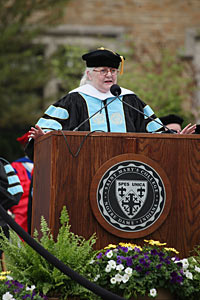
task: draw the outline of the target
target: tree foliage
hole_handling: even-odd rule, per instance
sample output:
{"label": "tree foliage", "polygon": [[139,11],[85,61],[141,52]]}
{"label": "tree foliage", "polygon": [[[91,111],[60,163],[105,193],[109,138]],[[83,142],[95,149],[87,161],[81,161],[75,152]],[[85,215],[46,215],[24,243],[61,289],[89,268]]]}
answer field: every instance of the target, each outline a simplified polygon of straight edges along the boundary
{"label": "tree foliage", "polygon": [[[48,0],[0,0],[0,70],[0,97],[1,101],[0,120],[1,145],[0,154],[8,159],[12,160],[16,158],[20,151],[16,151],[19,147],[16,141],[16,137],[24,133],[29,129],[30,125],[34,124],[36,119],[41,113],[41,111],[44,107],[44,101],[42,93],[45,84],[49,78],[48,72],[49,66],[48,62],[43,58],[43,46],[34,44],[33,39],[38,36],[43,26],[55,24],[59,18],[61,11],[62,5],[66,4],[67,0],[60,0],[56,1]],[[36,24],[41,26],[35,26]]]}
{"label": "tree foliage", "polygon": [[63,45],[58,48],[58,49],[52,57],[51,62],[52,68],[54,71],[54,75],[55,77],[60,79],[59,94],[66,93],[75,88],[79,86],[80,80],[82,75],[85,68],[85,63],[81,60],[81,56],[86,52],[88,51],[88,49],[81,47],[75,46]]}
{"label": "tree foliage", "polygon": [[[0,96],[1,100],[0,121],[0,155],[12,161],[25,153],[19,146],[16,138],[26,132],[38,119],[49,104],[57,100],[61,95],[65,94],[72,89],[78,86],[83,71],[84,65],[80,58],[83,53],[88,50],[80,47],[74,47],[67,45],[60,46],[55,54],[48,58],[44,57],[44,45],[34,43],[35,39],[43,30],[43,26],[51,25],[54,26],[60,19],[59,17],[63,7],[69,0],[60,0],[56,1],[50,0],[0,0],[0,27],[1,31],[0,38]],[[191,72],[188,67],[178,56],[171,55],[163,48],[159,50],[159,57],[151,55],[145,50],[144,56],[137,56],[133,50],[126,56],[124,76],[119,77],[119,84],[134,91],[143,101],[150,105],[158,116],[161,116],[168,113],[176,113],[185,118],[185,122],[189,121],[193,121],[193,115],[187,112],[183,104],[190,102],[195,84]],[[55,77],[59,82],[59,92],[56,98],[46,99],[43,95],[44,88],[51,78]]]}
{"label": "tree foliage", "polygon": [[[192,113],[191,106],[193,94],[195,87],[195,82],[191,65],[181,59],[178,55],[170,54],[169,50],[161,47],[158,51],[155,58],[147,49],[145,53],[144,57],[138,56],[133,53],[129,54],[127,65],[127,69],[122,77],[119,81],[121,85],[133,90],[144,102],[150,105],[158,117],[160,117],[170,113],[177,114],[183,117],[185,121],[184,124],[194,121],[194,116]],[[148,60],[145,56],[148,56]]]}

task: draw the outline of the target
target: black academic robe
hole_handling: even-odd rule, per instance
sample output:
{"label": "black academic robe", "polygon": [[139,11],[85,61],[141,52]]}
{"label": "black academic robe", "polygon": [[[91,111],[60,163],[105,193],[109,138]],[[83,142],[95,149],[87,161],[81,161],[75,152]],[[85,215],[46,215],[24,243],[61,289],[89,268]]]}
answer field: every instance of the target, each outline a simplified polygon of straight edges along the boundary
{"label": "black academic robe", "polygon": [[[96,109],[97,111],[111,100],[103,99],[104,94],[100,93],[101,99],[95,97],[95,90],[99,96],[99,92],[93,87],[89,85],[86,85],[77,89],[84,90],[85,94],[81,94],[81,92],[75,90],[66,95],[50,106],[39,120],[37,124],[45,131],[58,130],[72,131],[78,127],[77,131],[91,131],[91,123],[93,117],[89,116],[88,109],[87,97],[86,93],[91,96],[90,92],[92,91],[92,96],[96,98],[99,102]],[[130,91],[122,88],[122,92],[121,96],[123,100],[122,109],[121,108],[125,121],[126,132],[155,132],[163,130],[162,123],[156,116],[150,107],[143,102],[137,95]],[[25,150],[30,159],[33,160],[33,145],[34,141],[32,140],[27,146]],[[110,125],[110,117],[107,106],[105,110],[106,121],[107,125],[106,132],[112,132]],[[149,124],[151,124],[151,131],[148,130]],[[111,93],[108,97],[114,97]],[[98,130],[102,130],[100,124]],[[157,119],[158,122],[151,121]],[[144,113],[148,113],[145,117]],[[118,132],[124,132],[123,130]],[[87,119],[91,117],[91,119]]]}

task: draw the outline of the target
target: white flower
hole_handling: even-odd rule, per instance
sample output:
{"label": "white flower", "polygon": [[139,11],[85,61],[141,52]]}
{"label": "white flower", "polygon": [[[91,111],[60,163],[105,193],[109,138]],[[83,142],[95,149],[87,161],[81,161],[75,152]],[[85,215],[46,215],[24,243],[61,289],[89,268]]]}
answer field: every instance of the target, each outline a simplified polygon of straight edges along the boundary
{"label": "white flower", "polygon": [[176,261],[176,258],[174,257],[171,258],[172,261]]}
{"label": "white flower", "polygon": [[199,267],[195,265],[195,272],[196,270],[199,274],[200,272],[200,268]]}
{"label": "white flower", "polygon": [[111,249],[110,251],[106,253],[106,255],[109,259],[110,258],[113,256],[113,251]]}
{"label": "white flower", "polygon": [[117,282],[121,282],[122,280],[122,275],[120,275],[119,273],[115,275],[115,278]]}
{"label": "white flower", "polygon": [[107,273],[111,271],[111,268],[109,264],[108,264],[105,269],[105,270]]}
{"label": "white flower", "polygon": [[128,266],[125,270],[125,273],[129,275],[132,275],[132,269],[129,267]]}
{"label": "white flower", "polygon": [[5,292],[7,293],[3,295],[2,300],[13,300],[16,299],[12,297],[14,296],[8,292]]}
{"label": "white flower", "polygon": [[37,287],[35,285],[31,285],[31,287],[28,287],[27,285],[26,290],[28,291],[32,291]]}
{"label": "white flower", "polygon": [[152,297],[156,297],[157,296],[157,292],[155,288],[154,288],[150,290],[150,296]]}
{"label": "white flower", "polygon": [[9,280],[13,280],[13,277],[12,277],[8,275],[5,277]]}
{"label": "white flower", "polygon": [[97,274],[95,278],[94,277],[94,281],[96,281],[100,278],[100,274]]}
{"label": "white flower", "polygon": [[130,278],[128,274],[124,274],[122,278],[123,283],[126,283],[129,279]]}
{"label": "white flower", "polygon": [[93,264],[95,261],[93,258],[89,263],[89,264]]}
{"label": "white flower", "polygon": [[193,277],[192,273],[187,270],[188,271],[184,272],[186,277],[187,277],[187,278],[192,280],[193,278]]}
{"label": "white flower", "polygon": [[120,264],[116,266],[116,270],[118,271],[122,271],[124,268],[125,267],[121,264]]}
{"label": "white flower", "polygon": [[110,279],[111,284],[115,284],[116,282],[116,278],[114,277]]}
{"label": "white flower", "polygon": [[179,261],[182,263],[183,269],[187,269],[189,265],[188,259],[185,258]]}
{"label": "white flower", "polygon": [[108,262],[108,266],[109,265],[111,269],[115,269],[116,267],[116,262],[113,260],[109,260]]}

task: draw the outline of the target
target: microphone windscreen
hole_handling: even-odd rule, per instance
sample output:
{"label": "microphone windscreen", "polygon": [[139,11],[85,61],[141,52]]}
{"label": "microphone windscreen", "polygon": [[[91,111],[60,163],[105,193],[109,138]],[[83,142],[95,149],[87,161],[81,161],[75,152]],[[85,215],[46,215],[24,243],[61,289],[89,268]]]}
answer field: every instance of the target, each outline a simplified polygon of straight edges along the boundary
{"label": "microphone windscreen", "polygon": [[121,89],[119,85],[115,84],[113,84],[110,89],[111,94],[115,96],[119,96],[121,93]]}

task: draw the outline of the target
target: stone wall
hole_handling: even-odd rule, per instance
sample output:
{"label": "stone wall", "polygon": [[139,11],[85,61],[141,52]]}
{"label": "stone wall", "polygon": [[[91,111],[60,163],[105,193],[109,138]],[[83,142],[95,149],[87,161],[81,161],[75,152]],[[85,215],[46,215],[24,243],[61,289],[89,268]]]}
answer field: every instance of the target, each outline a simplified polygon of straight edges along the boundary
{"label": "stone wall", "polygon": [[135,44],[137,48],[141,47],[143,45],[150,47],[158,42],[164,43],[175,50],[184,48],[186,35],[189,29],[200,29],[200,0],[116,0],[108,0],[104,1],[96,0],[71,0],[66,7],[63,19],[63,24],[78,25],[103,26],[107,25],[112,26],[123,26],[130,35],[129,39],[131,39]]}
{"label": "stone wall", "polygon": [[[196,113],[196,119],[200,123],[200,114],[199,110],[200,104],[200,49],[199,45],[200,29],[200,0],[104,0],[70,0],[66,6],[63,17],[60,21],[60,25],[48,29],[41,38],[42,42],[46,45],[46,56],[50,55],[60,44],[77,45],[93,49],[102,46],[112,49],[119,52],[128,50],[132,46],[137,53],[143,55],[141,59],[144,59],[144,48],[157,55],[158,45],[162,45],[175,53],[181,54],[183,58],[189,58],[194,66],[197,89],[192,103],[193,109]],[[57,90],[57,83],[54,79],[49,84],[44,95],[48,96]]]}

